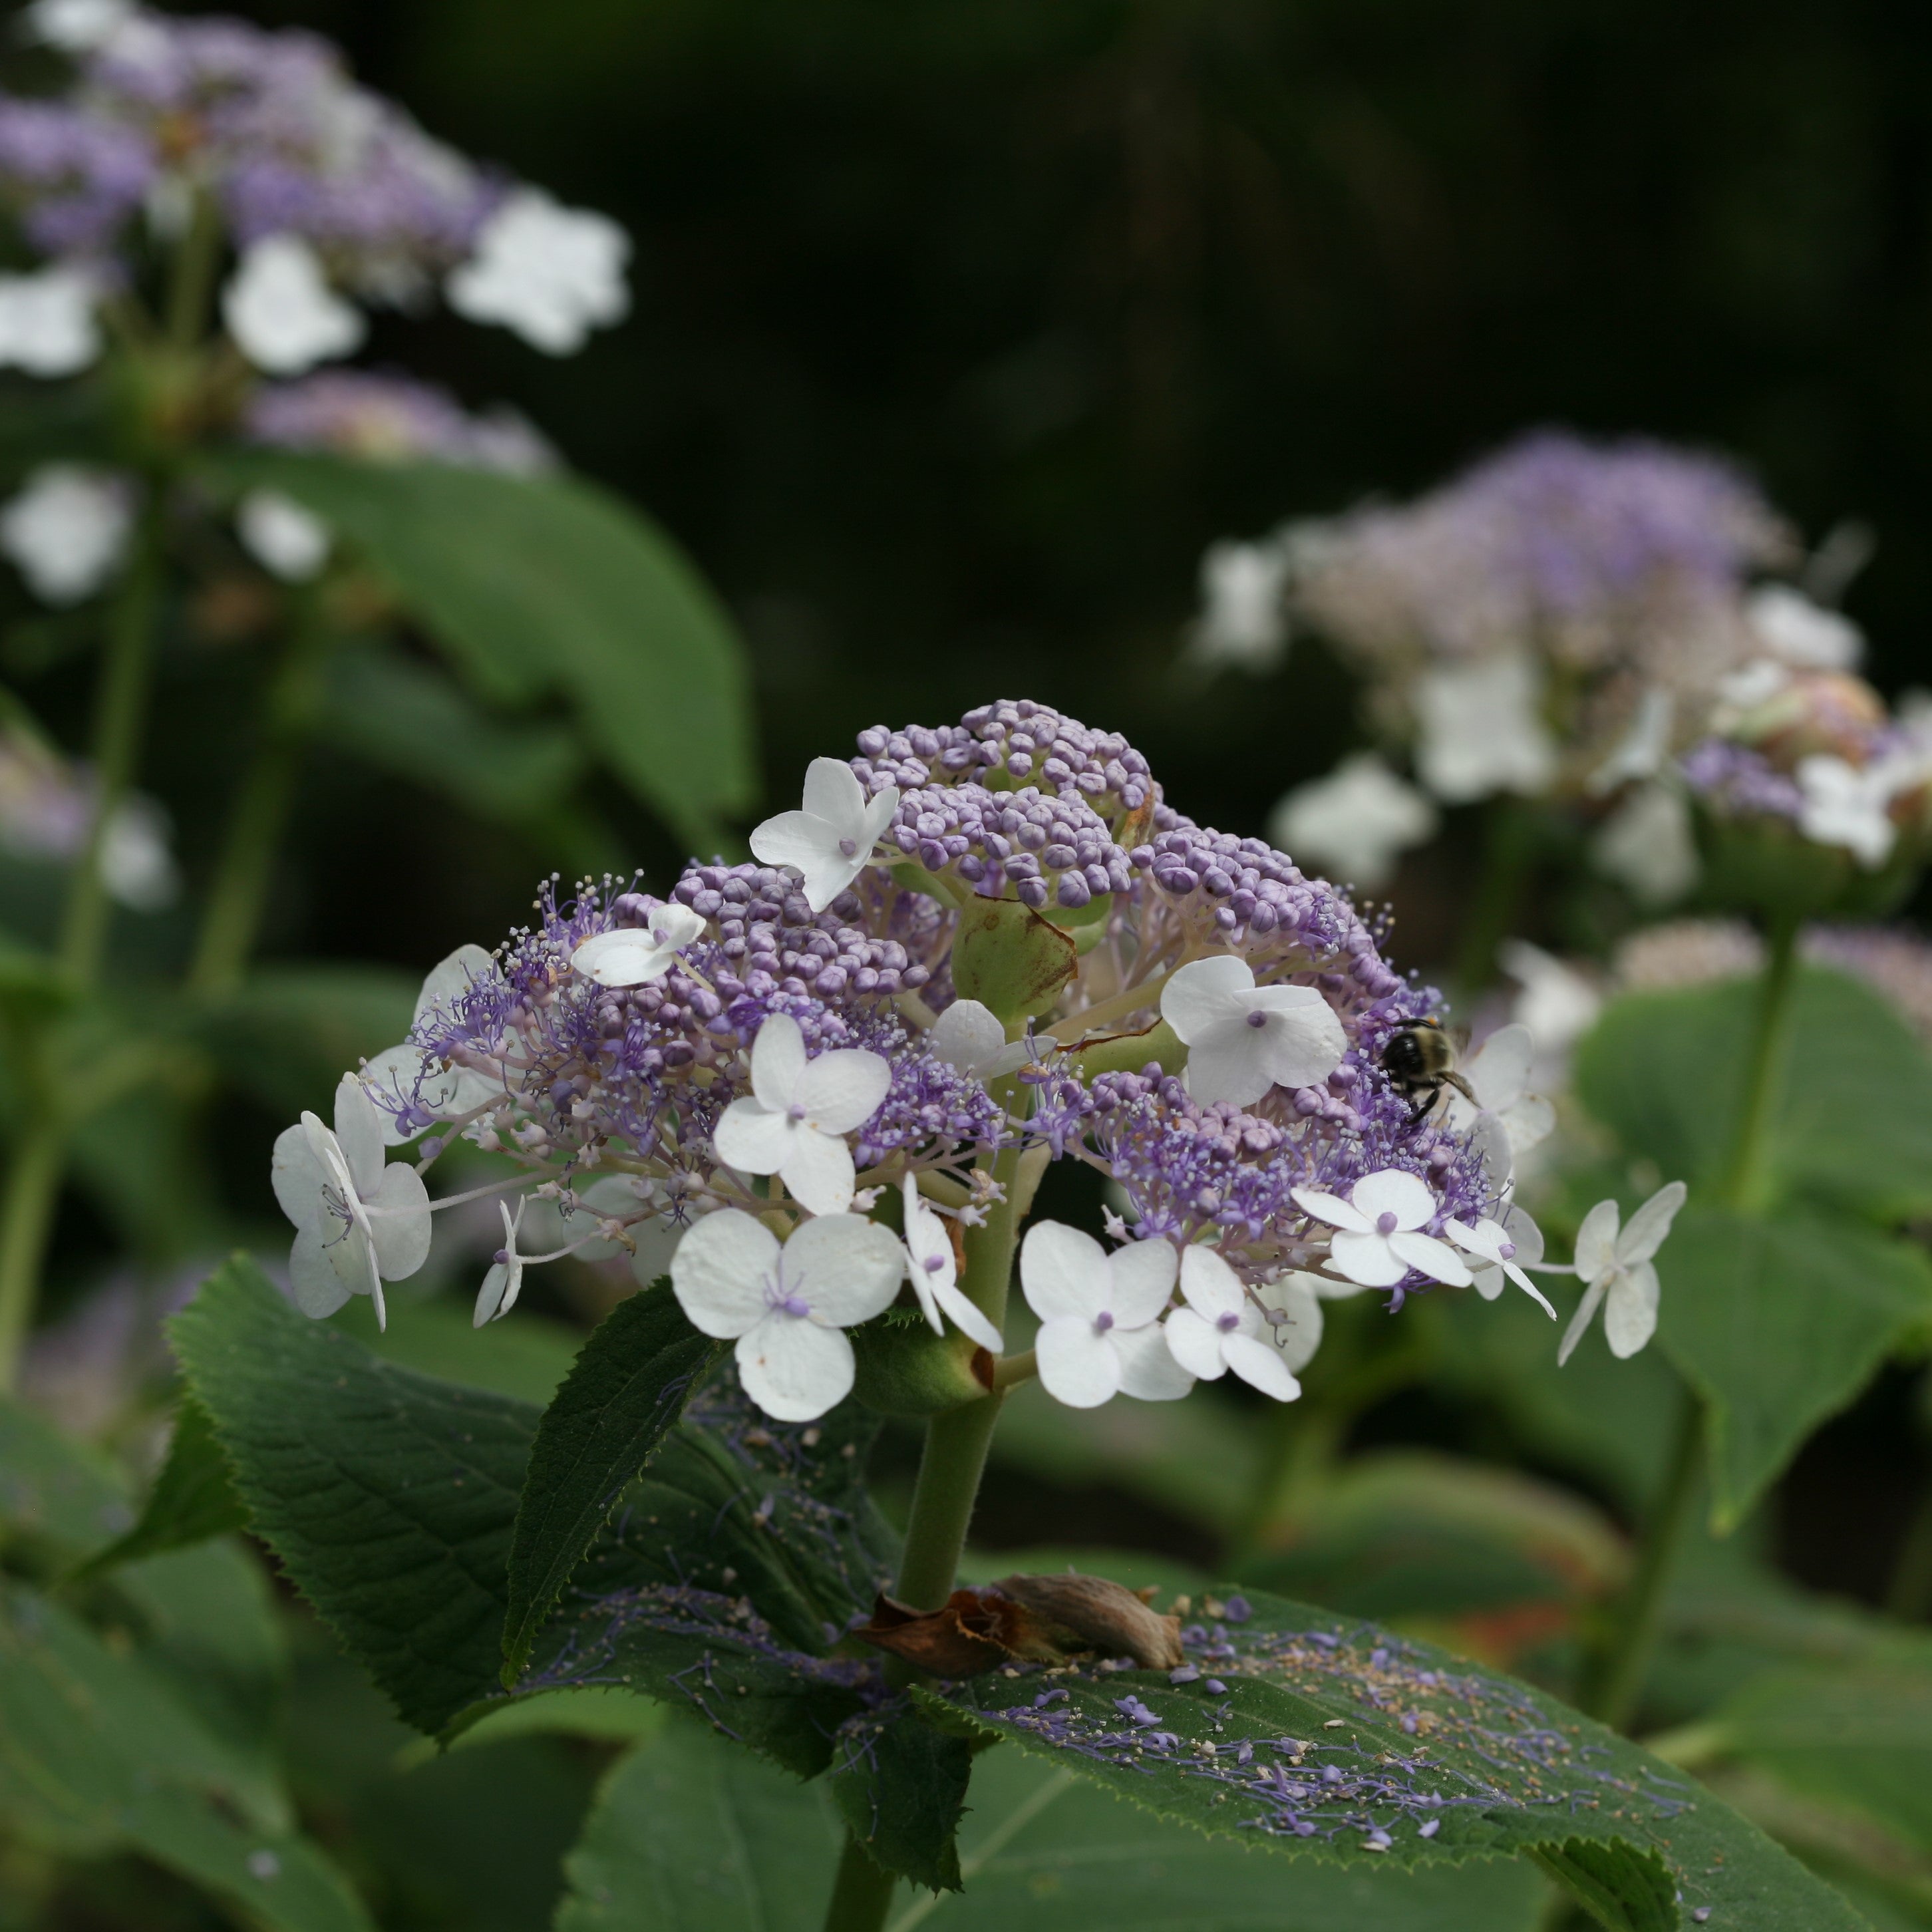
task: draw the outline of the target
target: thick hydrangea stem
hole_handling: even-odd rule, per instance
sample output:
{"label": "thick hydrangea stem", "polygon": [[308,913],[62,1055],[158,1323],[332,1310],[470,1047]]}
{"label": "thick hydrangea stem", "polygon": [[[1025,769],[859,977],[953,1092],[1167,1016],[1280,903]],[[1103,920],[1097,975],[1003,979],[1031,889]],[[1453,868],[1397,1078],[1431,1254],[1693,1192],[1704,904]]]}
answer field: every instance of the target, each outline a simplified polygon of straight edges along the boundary
{"label": "thick hydrangea stem", "polygon": [[[1670,1462],[1646,1518],[1636,1555],[1636,1566],[1609,1645],[1601,1656],[1586,1708],[1605,1723],[1619,1727],[1627,1724],[1636,1704],[1656,1640],[1668,1587],[1698,1502],[1705,1443],[1702,1405],[1694,1390],[1684,1390]],[[1771,1130],[1782,1089],[1792,1024],[1797,931],[1796,922],[1786,921],[1772,932],[1735,1135],[1720,1198],[1728,1207],[1744,1211],[1762,1206],[1768,1183],[1767,1156]]]}
{"label": "thick hydrangea stem", "polygon": [[856,1838],[848,1835],[824,1923],[824,1932],[878,1932],[885,1924],[896,1882],[896,1878],[875,1864]]}
{"label": "thick hydrangea stem", "polygon": [[190,991],[211,998],[227,994],[239,984],[258,938],[275,858],[286,825],[318,686],[318,676],[325,641],[313,593],[300,598],[284,656],[265,697],[258,748],[235,796],[219,865],[204,913],[188,980]]}

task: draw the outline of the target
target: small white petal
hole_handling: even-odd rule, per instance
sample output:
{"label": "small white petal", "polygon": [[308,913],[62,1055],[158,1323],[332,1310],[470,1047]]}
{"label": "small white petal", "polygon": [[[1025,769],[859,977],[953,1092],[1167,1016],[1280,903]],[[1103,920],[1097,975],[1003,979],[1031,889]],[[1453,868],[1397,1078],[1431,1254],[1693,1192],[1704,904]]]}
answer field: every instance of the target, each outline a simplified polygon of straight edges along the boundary
{"label": "small white petal", "polygon": [[1436,1212],[1436,1202],[1426,1185],[1417,1176],[1401,1170],[1386,1168],[1360,1178],[1351,1190],[1350,1200],[1357,1210],[1372,1226],[1379,1225],[1382,1216],[1393,1214],[1396,1229],[1412,1230],[1424,1226]]}
{"label": "small white petal", "polygon": [[1412,1268],[1447,1286],[1468,1286],[1472,1279],[1469,1269],[1451,1246],[1444,1241],[1412,1231],[1399,1231],[1388,1238],[1389,1246],[1394,1255]]}
{"label": "small white petal", "polygon": [[237,506],[236,527],[244,547],[269,573],[287,582],[300,583],[314,580],[326,564],[332,544],[327,524],[283,493],[260,488],[247,494]]}
{"label": "small white petal", "polygon": [[956,1327],[980,1345],[996,1355],[1003,1352],[1004,1339],[988,1316],[968,1298],[962,1288],[937,1280],[933,1285],[933,1294],[940,1308]]}
{"label": "small white petal", "polygon": [[790,1156],[801,1130],[782,1111],[776,1111],[748,1096],[733,1102],[718,1119],[712,1136],[715,1152],[723,1162],[748,1174],[767,1174],[778,1172]]}
{"label": "small white petal", "polygon": [[805,812],[827,824],[838,837],[855,839],[863,827],[866,796],[860,782],[848,763],[839,759],[820,756],[808,763],[801,799]]}
{"label": "small white petal", "polygon": [[840,1214],[820,1216],[798,1228],[785,1244],[780,1265],[781,1279],[787,1288],[806,1299],[816,1321],[841,1327],[856,1324],[882,1312],[894,1300],[904,1275],[905,1257],[899,1241],[887,1227],[862,1216]]}
{"label": "small white petal", "polygon": [[1162,1327],[1167,1345],[1176,1362],[1190,1375],[1203,1380],[1218,1379],[1228,1366],[1222,1355],[1222,1336],[1212,1322],[1188,1307],[1174,1310]]}
{"label": "small white petal", "polygon": [[452,308],[470,320],[506,326],[532,346],[554,356],[573,353],[583,345],[592,328],[622,320],[630,305],[626,275],[632,244],[624,230],[600,214],[564,207],[542,190],[520,188],[506,196],[481,230],[472,258],[450,275],[445,289]]}
{"label": "small white petal", "polygon": [[1388,1287],[1397,1285],[1408,1273],[1408,1264],[1396,1254],[1387,1238],[1377,1233],[1357,1233],[1344,1230],[1337,1232],[1330,1240],[1330,1263],[1333,1269],[1346,1277],[1365,1287]]}
{"label": "small white petal", "polygon": [[783,1421],[809,1421],[821,1416],[845,1398],[856,1379],[856,1361],[851,1343],[840,1330],[774,1312],[740,1339],[734,1353],[740,1378],[747,1394],[767,1414]]}
{"label": "small white petal", "polygon": [[1637,1209],[1614,1244],[1617,1261],[1626,1266],[1648,1262],[1660,1250],[1688,1193],[1682,1181],[1673,1181],[1664,1186]]}
{"label": "small white petal", "polygon": [[1245,962],[1233,954],[1219,954],[1185,964],[1177,970],[1162,991],[1160,1012],[1184,1044],[1192,1046],[1204,1035],[1231,1018],[1244,1016],[1245,1009],[1235,1003],[1255,990],[1254,975]]}
{"label": "small white petal", "polygon": [[634,928],[619,928],[589,936],[574,950],[570,960],[573,970],[607,987],[621,988],[651,982],[666,974],[675,962],[675,950],[659,943],[650,932]]}
{"label": "small white petal", "polygon": [[1120,1364],[1120,1392],[1138,1400],[1173,1401],[1185,1396],[1193,1386],[1194,1377],[1175,1358],[1167,1344],[1161,1324],[1150,1324],[1132,1330],[1114,1330],[1111,1338]]}
{"label": "small white petal", "polygon": [[764,1106],[782,1112],[792,1104],[808,1059],[802,1028],[788,1014],[774,1014],[764,1021],[753,1046],[751,1058],[751,1078],[754,1096]]}
{"label": "small white petal", "polygon": [[1003,1025],[991,1010],[978,1000],[962,998],[947,1007],[928,1034],[926,1043],[929,1051],[940,1060],[970,1074],[1003,1052],[1007,1044]]}
{"label": "small white petal", "polygon": [[344,1074],[334,1096],[334,1135],[357,1194],[367,1197],[381,1180],[385,1158],[380,1114],[361,1079],[355,1074]]}
{"label": "small white petal", "polygon": [[824,1131],[838,1135],[856,1130],[869,1120],[883,1102],[890,1084],[891,1068],[883,1056],[862,1049],[838,1049],[823,1053],[807,1064],[794,1088],[793,1104],[804,1108],[806,1119]]}
{"label": "small white petal", "polygon": [[1061,1315],[1046,1320],[1037,1332],[1035,1346],[1040,1379],[1048,1394],[1066,1406],[1078,1408],[1099,1407],[1120,1391],[1121,1361],[1110,1336],[1096,1331],[1090,1318]]}
{"label": "small white petal", "polygon": [[1335,1227],[1356,1233],[1372,1232],[1375,1225],[1372,1220],[1342,1197],[1322,1191],[1297,1187],[1291,1190],[1291,1198],[1310,1216]]}
{"label": "small white petal", "polygon": [[740,1336],[765,1318],[769,1309],[768,1288],[776,1280],[780,1250],[778,1239],[756,1218],[736,1208],[724,1208],[704,1216],[686,1232],[677,1247],[670,1268],[674,1294],[688,1318],[703,1333],[723,1339]]}
{"label": "small white petal", "polygon": [[1282,1402],[1297,1400],[1302,1390],[1282,1354],[1269,1344],[1249,1336],[1237,1334],[1226,1336],[1221,1345],[1228,1366],[1238,1376],[1262,1393]]}
{"label": "small white petal", "polygon": [[1593,1205],[1579,1228],[1574,1245],[1574,1264],[1579,1276],[1587,1282],[1600,1280],[1616,1264],[1620,1210],[1615,1200],[1604,1200]]}
{"label": "small white petal", "polygon": [[1211,1323],[1223,1314],[1240,1314],[1246,1302],[1240,1279],[1223,1256],[1215,1250],[1196,1242],[1188,1246],[1181,1254],[1179,1271],[1180,1291],[1190,1306]]}
{"label": "small white petal", "polygon": [[422,1176],[406,1161],[386,1166],[377,1186],[362,1198],[371,1211],[371,1236],[378,1270],[383,1280],[402,1280],[416,1273],[428,1258],[433,1228],[427,1190]]}
{"label": "small white petal", "polygon": [[1566,1364],[1604,1298],[1605,1287],[1603,1280],[1594,1280],[1587,1288],[1559,1345],[1558,1361],[1559,1367]]}
{"label": "small white petal", "polygon": [[1031,1309],[1044,1322],[1065,1318],[1090,1323],[1110,1303],[1113,1291],[1113,1278],[1105,1251],[1090,1236],[1060,1223],[1048,1221],[1037,1223],[1028,1232],[1021,1248],[1020,1270],[1023,1292]]}
{"label": "small white petal", "polygon": [[1646,1261],[1616,1272],[1608,1286],[1605,1318],[1605,1336],[1612,1354],[1620,1359],[1628,1358],[1641,1349],[1653,1336],[1658,1324],[1660,1293],[1660,1281],[1654,1267]]}
{"label": "small white petal", "polygon": [[1175,1284],[1179,1258],[1173,1246],[1163,1240],[1136,1240],[1114,1250],[1107,1258],[1111,1280],[1108,1305],[1120,1330],[1136,1330],[1154,1321],[1166,1306]]}
{"label": "small white petal", "polygon": [[304,1226],[292,1244],[290,1256],[290,1278],[295,1304],[302,1312],[314,1319],[327,1318],[346,1304],[351,1292],[337,1271],[331,1252],[324,1246],[325,1233],[318,1226]]}

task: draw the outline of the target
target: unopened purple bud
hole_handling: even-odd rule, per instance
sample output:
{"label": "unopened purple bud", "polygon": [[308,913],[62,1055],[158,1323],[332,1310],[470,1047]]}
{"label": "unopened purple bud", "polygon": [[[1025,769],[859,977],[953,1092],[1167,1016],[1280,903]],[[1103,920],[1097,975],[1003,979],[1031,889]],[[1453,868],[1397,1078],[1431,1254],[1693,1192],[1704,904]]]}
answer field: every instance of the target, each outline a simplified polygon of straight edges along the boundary
{"label": "unopened purple bud", "polygon": [[923,1269],[930,1273],[940,1272],[945,1266],[945,1257],[936,1253],[926,1257],[922,1262]]}
{"label": "unopened purple bud", "polygon": [[507,1250],[500,1248],[494,1253],[492,1258],[493,1263],[498,1264],[507,1264],[509,1258]]}

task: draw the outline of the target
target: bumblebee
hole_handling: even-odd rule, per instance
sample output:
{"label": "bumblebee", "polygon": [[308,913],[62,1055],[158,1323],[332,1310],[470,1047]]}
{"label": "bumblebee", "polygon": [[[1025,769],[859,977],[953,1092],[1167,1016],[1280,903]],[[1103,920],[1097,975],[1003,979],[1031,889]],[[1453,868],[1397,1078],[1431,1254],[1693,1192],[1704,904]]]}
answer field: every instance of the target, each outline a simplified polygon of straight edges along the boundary
{"label": "bumblebee", "polygon": [[1455,1066],[1456,1052],[1451,1040],[1437,1020],[1426,1018],[1402,1028],[1390,1036],[1382,1050],[1379,1062],[1396,1088],[1411,1103],[1412,1122],[1420,1121],[1438,1105],[1444,1087],[1452,1088],[1475,1105],[1475,1094]]}

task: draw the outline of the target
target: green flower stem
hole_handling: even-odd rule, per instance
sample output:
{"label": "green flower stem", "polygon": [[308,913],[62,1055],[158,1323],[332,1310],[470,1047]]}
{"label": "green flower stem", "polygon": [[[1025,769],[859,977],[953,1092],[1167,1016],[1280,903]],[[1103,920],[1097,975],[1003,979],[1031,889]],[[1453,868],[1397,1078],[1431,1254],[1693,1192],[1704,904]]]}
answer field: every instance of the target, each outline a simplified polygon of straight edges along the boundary
{"label": "green flower stem", "polygon": [[1932,1490],[1928,1490],[1914,1515],[1902,1542],[1888,1586],[1884,1606],[1888,1613],[1904,1622],[1922,1622],[1932,1614]]}
{"label": "green flower stem", "polygon": [[63,1122],[40,1106],[34,1107],[36,1123],[12,1150],[4,1198],[0,1203],[0,1394],[11,1393],[16,1384],[20,1355],[34,1310],[41,1264],[51,1229],[64,1160],[66,1139]]}
{"label": "green flower stem", "polygon": [[108,830],[131,790],[148,710],[154,626],[162,560],[161,530],[163,478],[149,478],[148,496],[128,563],[110,612],[106,650],[97,692],[92,749],[97,799],[86,843],[70,876],[58,955],[63,975],[78,990],[91,986],[98,974],[110,910],[100,864]]}
{"label": "green flower stem", "polygon": [[1492,799],[1486,809],[1481,869],[1476,891],[1457,951],[1453,978],[1459,998],[1466,1002],[1484,989],[1495,977],[1496,949],[1516,922],[1517,913],[1534,866],[1539,826],[1533,809],[1520,800],[1506,796]]}
{"label": "green flower stem", "polygon": [[257,941],[278,852],[284,835],[317,699],[327,640],[314,596],[310,594],[298,600],[285,650],[267,692],[261,716],[260,742],[234,799],[218,870],[207,900],[187,983],[190,992],[211,1000],[226,997],[239,985]]}
{"label": "green flower stem", "polygon": [[1767,1158],[1772,1124],[1783,1095],[1792,1032],[1797,944],[1797,923],[1787,918],[1768,934],[1769,952],[1760,986],[1750,1060],[1724,1192],[1726,1204],[1743,1212],[1766,1206],[1769,1181]]}
{"label": "green flower stem", "polygon": [[1698,1502],[1703,1453],[1703,1415],[1700,1400],[1688,1387],[1684,1392],[1671,1457],[1660,1490],[1652,1504],[1640,1540],[1635,1570],[1619,1608],[1610,1644],[1600,1660],[1582,1708],[1600,1721],[1619,1730],[1627,1726],[1636,1706],[1658,1634],[1664,1599]]}
{"label": "green flower stem", "polygon": [[169,346],[181,352],[192,351],[202,339],[208,321],[216,272],[219,263],[222,235],[219,212],[212,195],[203,190],[196,192],[187,231],[173,264],[168,290],[165,328]]}
{"label": "green flower stem", "polygon": [[875,1864],[857,1839],[848,1833],[824,1922],[824,1932],[878,1932],[886,1923],[896,1882],[896,1878]]}

